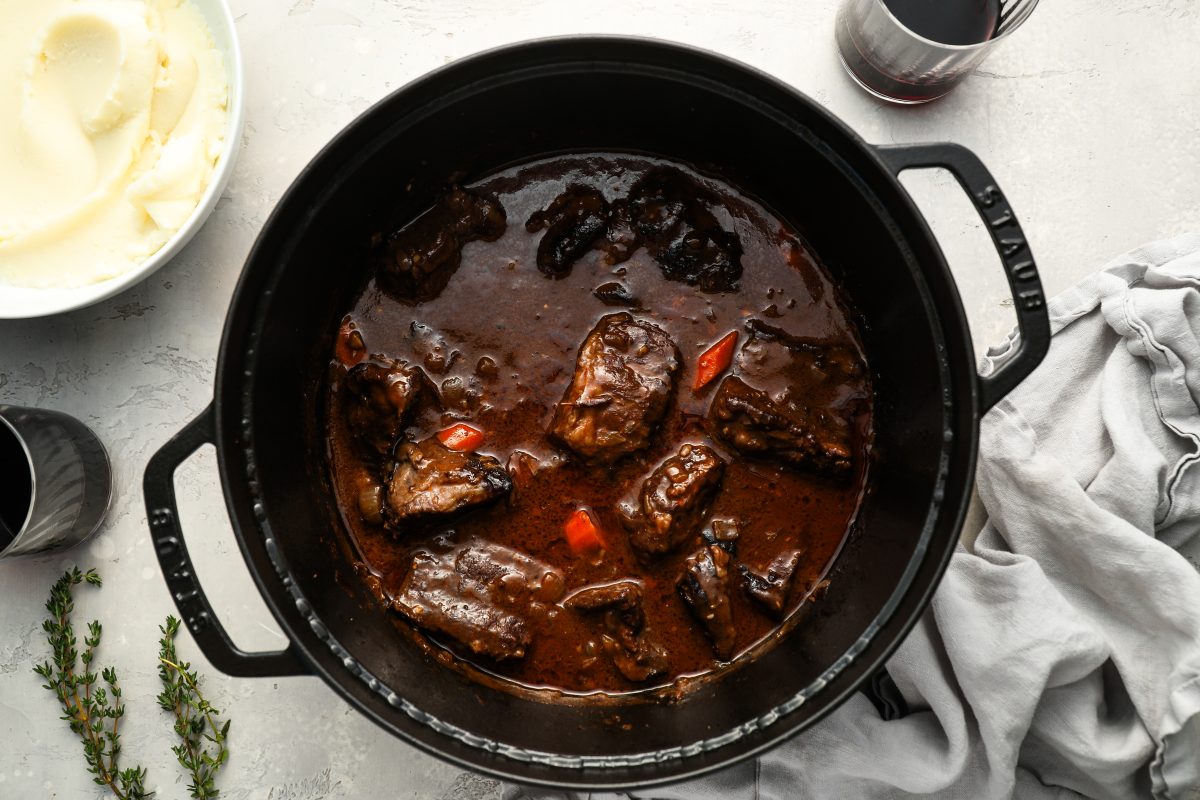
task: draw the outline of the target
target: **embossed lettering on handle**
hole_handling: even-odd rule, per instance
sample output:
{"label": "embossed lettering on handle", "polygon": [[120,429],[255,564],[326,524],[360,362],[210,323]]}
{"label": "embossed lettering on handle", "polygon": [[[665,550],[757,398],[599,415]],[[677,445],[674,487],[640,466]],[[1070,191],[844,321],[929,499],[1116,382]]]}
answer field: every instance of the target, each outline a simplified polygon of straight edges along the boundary
{"label": "embossed lettering on handle", "polygon": [[[167,584],[183,620],[194,635],[211,627],[212,619],[200,598],[201,594],[190,567],[190,562],[183,550],[182,539],[172,534],[166,534],[155,538],[155,546],[161,564],[166,565],[163,569]],[[152,528],[162,528],[173,523],[175,514],[169,509],[161,508],[150,512],[150,523]]]}
{"label": "embossed lettering on handle", "polygon": [[292,647],[273,653],[248,653],[239,649],[232,641],[216,616],[195,573],[180,527],[173,481],[176,468],[202,445],[215,440],[213,410],[211,406],[156,452],[147,466],[143,483],[149,525],[158,560],[168,587],[181,618],[212,665],[230,675],[246,677],[310,674]]}
{"label": "embossed lettering on handle", "polygon": [[1046,302],[1036,266],[1027,241],[1014,211],[994,179],[980,160],[970,151],[956,144],[888,145],[876,148],[877,153],[895,176],[906,169],[940,167],[949,170],[968,194],[994,242],[1004,268],[1012,295],[1020,332],[1020,339],[1016,352],[992,375],[979,378],[978,408],[981,414],[1004,397],[1042,361],[1049,347],[1050,333]]}

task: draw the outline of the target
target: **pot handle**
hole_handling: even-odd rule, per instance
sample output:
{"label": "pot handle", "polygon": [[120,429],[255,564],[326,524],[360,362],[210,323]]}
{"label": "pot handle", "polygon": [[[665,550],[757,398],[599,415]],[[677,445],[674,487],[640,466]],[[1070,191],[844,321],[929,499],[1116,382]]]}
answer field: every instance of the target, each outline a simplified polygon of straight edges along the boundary
{"label": "pot handle", "polygon": [[151,535],[162,571],[179,613],[201,650],[212,666],[229,675],[237,677],[277,677],[311,674],[293,644],[281,651],[265,653],[247,653],[235,645],[218,619],[197,578],[185,544],[179,520],[173,479],[176,469],[202,445],[216,442],[214,410],[212,404],[160,448],[149,461],[144,476],[143,487]]}
{"label": "pot handle", "polygon": [[1012,209],[984,164],[971,150],[953,143],[878,146],[875,151],[895,176],[907,169],[938,167],[949,170],[970,198],[989,232],[1002,262],[1013,297],[1020,336],[1016,352],[991,375],[979,378],[980,413],[985,412],[1006,395],[1041,363],[1049,348],[1051,334],[1045,300],[1037,269],[1027,241]]}

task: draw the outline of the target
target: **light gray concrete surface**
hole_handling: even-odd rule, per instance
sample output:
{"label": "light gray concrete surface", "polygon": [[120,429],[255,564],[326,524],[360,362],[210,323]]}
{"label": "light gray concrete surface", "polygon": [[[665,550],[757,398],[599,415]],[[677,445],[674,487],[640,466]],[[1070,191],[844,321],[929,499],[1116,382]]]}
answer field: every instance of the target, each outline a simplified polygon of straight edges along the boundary
{"label": "light gray concrete surface", "polygon": [[[333,134],[374,101],[433,67],[492,46],[535,36],[587,32],[642,34],[679,40],[742,59],[787,81],[823,103],[872,143],[954,140],[971,148],[988,164],[1022,219],[1050,294],[1065,288],[1112,256],[1139,243],[1200,227],[1200,6],[1192,0],[1050,0],[953,95],[927,107],[893,108],[865,96],[840,70],[831,41],[836,0],[682,0],[593,2],[488,0],[233,0],[248,72],[245,143],[232,182],[207,225],[179,257],[142,285],[95,307],[51,319],[0,323],[0,401],[60,409],[84,419],[102,435],[113,456],[118,494],[111,517],[95,540],[61,556],[0,563],[0,799],[100,797],[83,769],[79,748],[30,668],[47,655],[40,627],[46,590],[66,565],[97,566],[107,585],[79,591],[78,617],[105,621],[102,661],[120,666],[128,706],[124,759],[145,764],[162,800],[188,795],[170,752],[168,721],[154,704],[156,625],[173,609],[149,542],[139,482],[148,456],[210,401],[221,323],[245,255],[267,214],[297,172]],[[488,800],[499,796],[496,782],[464,774],[381,733],[314,678],[231,679],[209,669],[185,633],[179,649],[203,671],[212,701],[232,714],[232,760],[220,781],[222,796],[235,800],[316,800],[341,797]],[[236,641],[246,649],[277,649],[283,638],[252,585],[228,526],[211,452],[201,452],[177,476],[183,519],[200,577]],[[943,172],[926,172],[904,178],[934,227],[960,283],[979,351],[1004,336],[1011,324],[1011,305],[998,262],[966,199]],[[799,177],[796,191],[821,191]]]}

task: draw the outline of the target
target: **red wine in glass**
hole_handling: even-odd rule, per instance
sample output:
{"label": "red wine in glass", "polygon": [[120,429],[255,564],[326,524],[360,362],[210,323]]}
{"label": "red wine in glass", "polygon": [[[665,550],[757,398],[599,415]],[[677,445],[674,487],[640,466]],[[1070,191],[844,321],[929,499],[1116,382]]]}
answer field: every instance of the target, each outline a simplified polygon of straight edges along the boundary
{"label": "red wine in glass", "polygon": [[896,19],[911,31],[927,39],[946,45],[974,45],[988,40],[995,34],[1000,8],[1000,0],[881,0]]}
{"label": "red wine in glass", "polygon": [[[987,48],[979,46],[997,37],[1001,18],[1002,0],[845,0],[837,24],[837,42],[842,60],[853,77],[874,94],[904,103],[918,103],[940,97],[965,77],[982,58]],[[1020,5],[1013,0],[1003,2]]]}

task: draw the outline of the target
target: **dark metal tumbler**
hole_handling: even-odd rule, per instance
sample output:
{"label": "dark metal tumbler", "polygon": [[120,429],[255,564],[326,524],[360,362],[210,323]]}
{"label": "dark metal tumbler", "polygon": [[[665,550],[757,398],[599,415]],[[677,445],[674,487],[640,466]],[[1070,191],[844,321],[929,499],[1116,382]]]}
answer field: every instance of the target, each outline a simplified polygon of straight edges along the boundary
{"label": "dark metal tumbler", "polygon": [[40,553],[69,547],[85,540],[98,529],[108,510],[112,491],[112,480],[109,459],[104,446],[90,428],[71,416],[52,410],[0,405],[0,558]]}

